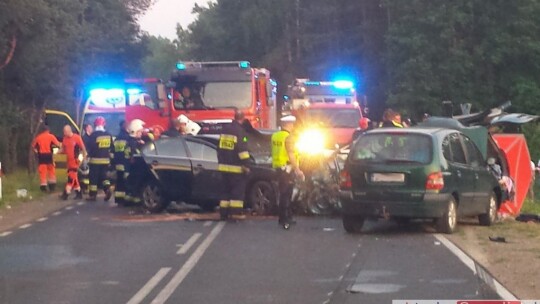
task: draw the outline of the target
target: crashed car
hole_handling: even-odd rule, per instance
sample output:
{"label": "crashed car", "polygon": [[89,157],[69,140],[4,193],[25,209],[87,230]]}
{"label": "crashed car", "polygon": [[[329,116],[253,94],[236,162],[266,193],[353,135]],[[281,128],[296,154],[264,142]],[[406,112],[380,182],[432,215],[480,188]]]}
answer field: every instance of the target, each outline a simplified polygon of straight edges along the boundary
{"label": "crashed car", "polygon": [[[156,213],[162,211],[173,201],[180,201],[198,205],[204,210],[213,211],[218,204],[222,190],[222,175],[218,170],[217,145],[220,137],[216,135],[201,135],[171,138],[162,138],[144,147],[143,151],[143,157],[147,167],[142,194],[144,206],[151,212]],[[274,212],[276,208],[276,191],[273,183],[276,179],[274,170],[272,170],[269,156],[254,153],[251,157],[250,171],[246,189],[246,208],[251,209],[254,213],[262,215]]]}

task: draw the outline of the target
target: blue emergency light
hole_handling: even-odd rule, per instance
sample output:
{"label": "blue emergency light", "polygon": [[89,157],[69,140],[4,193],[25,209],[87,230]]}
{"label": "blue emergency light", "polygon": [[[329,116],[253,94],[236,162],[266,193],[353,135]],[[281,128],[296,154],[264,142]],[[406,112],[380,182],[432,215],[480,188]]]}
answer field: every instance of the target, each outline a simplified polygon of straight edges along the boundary
{"label": "blue emergency light", "polygon": [[304,84],[304,85],[309,86],[320,86],[321,84],[320,82],[316,81],[306,81]]}
{"label": "blue emergency light", "polygon": [[106,89],[100,88],[98,89],[94,89],[89,91],[91,101],[94,105],[99,106],[105,106],[113,104],[117,104],[123,101],[125,92],[123,89]]}
{"label": "blue emergency light", "polygon": [[179,62],[176,64],[176,68],[179,70],[185,70],[186,68],[186,67],[185,63]]}
{"label": "blue emergency light", "polygon": [[339,81],[334,81],[334,83],[333,84],[336,89],[350,89],[354,88],[354,85],[352,81],[346,80],[337,80]]}
{"label": "blue emergency light", "polygon": [[239,67],[243,69],[246,69],[250,67],[250,62],[246,61],[242,61],[239,63]]}

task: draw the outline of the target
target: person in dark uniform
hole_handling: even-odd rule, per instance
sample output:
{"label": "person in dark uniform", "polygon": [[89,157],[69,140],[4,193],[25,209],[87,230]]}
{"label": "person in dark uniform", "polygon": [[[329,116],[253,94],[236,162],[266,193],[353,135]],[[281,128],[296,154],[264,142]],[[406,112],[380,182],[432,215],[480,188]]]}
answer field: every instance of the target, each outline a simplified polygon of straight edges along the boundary
{"label": "person in dark uniform", "polygon": [[299,168],[298,155],[292,134],[296,120],[295,116],[286,116],[281,119],[281,130],[274,133],[271,140],[272,148],[272,166],[277,172],[278,176],[279,198],[279,224],[285,229],[289,229],[290,225],[295,223],[292,218],[291,203],[291,199],[293,191],[295,178],[305,179],[304,174]]}
{"label": "person in dark uniform", "polygon": [[105,193],[104,201],[108,201],[111,197],[112,193],[110,188],[111,184],[107,176],[111,162],[113,150],[113,140],[111,134],[105,130],[106,120],[100,116],[96,118],[94,124],[95,130],[89,137],[87,149],[89,160],[89,175],[90,179],[89,194],[89,200],[94,202],[97,198],[98,189],[102,189]]}
{"label": "person in dark uniform", "polygon": [[129,124],[127,129],[129,134],[129,139],[127,143],[125,151],[126,163],[126,189],[125,204],[137,204],[141,202],[143,181],[144,181],[145,168],[146,164],[142,156],[142,149],[144,145],[154,140],[153,134],[146,132],[144,128],[145,122],[139,119],[134,119]]}
{"label": "person in dark uniform", "polygon": [[231,123],[224,127],[219,139],[218,152],[218,170],[222,173],[224,185],[223,192],[220,202],[220,216],[222,220],[227,220],[230,216],[243,210],[244,206],[244,198],[247,179],[246,174],[249,174],[248,164],[250,157],[247,147],[247,138],[242,123],[245,119],[244,113],[237,110],[234,115],[234,119]]}
{"label": "person in dark uniform", "polygon": [[114,148],[113,167],[116,172],[116,179],[114,195],[115,203],[120,206],[124,204],[126,193],[126,187],[125,176],[127,163],[128,161],[125,156],[125,152],[128,142],[130,138],[128,131],[126,129],[126,122],[121,120],[120,125],[120,131],[119,133],[114,141]]}

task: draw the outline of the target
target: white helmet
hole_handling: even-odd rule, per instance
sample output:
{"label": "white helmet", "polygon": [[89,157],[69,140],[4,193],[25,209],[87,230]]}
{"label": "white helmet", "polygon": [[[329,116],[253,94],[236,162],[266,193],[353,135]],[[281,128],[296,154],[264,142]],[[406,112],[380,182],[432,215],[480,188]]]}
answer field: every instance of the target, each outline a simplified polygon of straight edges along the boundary
{"label": "white helmet", "polygon": [[138,131],[142,131],[144,128],[145,122],[139,119],[133,119],[129,124],[127,129],[129,134],[131,137],[135,137]]}
{"label": "white helmet", "polygon": [[190,121],[188,117],[183,114],[179,115],[177,118],[178,122],[182,123],[186,123],[186,124]]}

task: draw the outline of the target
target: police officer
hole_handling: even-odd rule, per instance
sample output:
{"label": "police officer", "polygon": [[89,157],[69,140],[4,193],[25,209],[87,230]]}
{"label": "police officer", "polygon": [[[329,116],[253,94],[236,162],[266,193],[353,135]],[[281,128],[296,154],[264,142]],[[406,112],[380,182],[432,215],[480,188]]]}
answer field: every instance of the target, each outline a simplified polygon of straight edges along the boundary
{"label": "police officer", "polygon": [[224,127],[219,139],[218,152],[218,169],[222,174],[224,183],[223,195],[220,201],[220,215],[222,220],[226,220],[233,214],[242,211],[244,207],[244,200],[246,184],[246,174],[250,172],[247,166],[250,156],[247,147],[247,139],[245,131],[241,124],[246,119],[242,112],[237,110],[234,115],[234,119],[231,124]]}
{"label": "police officer", "polygon": [[130,138],[128,131],[126,129],[126,122],[121,120],[120,125],[120,131],[114,141],[114,150],[113,165],[116,172],[116,181],[114,195],[116,205],[123,205],[125,198],[126,194],[125,175],[128,159],[126,159],[125,152],[128,142]]}
{"label": "police officer", "polygon": [[136,204],[141,202],[142,190],[142,182],[144,181],[145,167],[146,165],[142,156],[141,151],[144,145],[154,140],[154,135],[144,130],[145,122],[139,119],[134,119],[129,124],[127,129],[129,136],[125,150],[126,164],[126,173],[125,178],[127,183],[125,200],[125,204]]}
{"label": "police officer", "polygon": [[90,180],[89,191],[89,201],[95,201],[97,197],[98,188],[102,188],[105,193],[104,201],[108,201],[112,195],[110,188],[111,184],[107,176],[111,162],[113,150],[113,140],[111,134],[105,130],[106,120],[100,116],[94,120],[94,132],[90,135],[87,148],[89,160],[89,176]]}
{"label": "police officer", "polygon": [[303,179],[304,175],[299,166],[297,154],[292,134],[296,120],[295,116],[286,116],[281,119],[281,130],[274,133],[271,138],[272,146],[272,166],[277,171],[279,190],[279,224],[285,229],[289,229],[290,225],[294,223],[291,210],[291,199],[293,191],[295,177]]}

